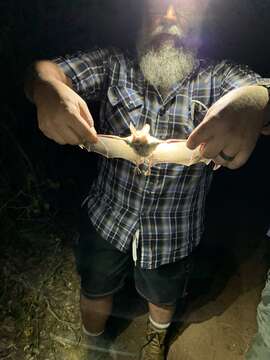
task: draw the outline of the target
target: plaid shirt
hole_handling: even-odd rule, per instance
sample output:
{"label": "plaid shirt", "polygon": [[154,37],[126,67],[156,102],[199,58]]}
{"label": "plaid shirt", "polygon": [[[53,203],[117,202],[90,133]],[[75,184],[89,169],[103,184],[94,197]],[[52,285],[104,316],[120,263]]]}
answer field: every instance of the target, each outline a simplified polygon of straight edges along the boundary
{"label": "plaid shirt", "polygon": [[[122,159],[108,159],[100,156],[98,164],[99,174],[92,186],[87,200],[89,217],[100,235],[121,251],[126,252],[131,248],[132,242],[139,265],[143,268],[152,269],[168,263],[174,262],[190,254],[199,243],[204,227],[204,211],[206,197],[212,177],[212,167],[201,163],[188,167],[175,164],[158,164],[152,167],[150,176],[137,175],[134,171],[134,164]],[[114,49],[103,49],[59,58],[54,60],[72,80],[74,88],[86,101],[97,100],[101,101],[100,119],[95,124],[99,133],[128,136],[130,123],[140,130],[146,123],[150,124],[152,136],[163,140],[173,138],[185,139],[202,120],[206,112],[204,108],[197,104],[194,111],[192,100],[197,100],[209,107],[228,91],[241,86],[265,83],[260,77],[245,66],[234,65],[226,61],[215,63],[199,60],[192,74],[183,81],[176,85],[165,99],[145,80],[136,62]]]}

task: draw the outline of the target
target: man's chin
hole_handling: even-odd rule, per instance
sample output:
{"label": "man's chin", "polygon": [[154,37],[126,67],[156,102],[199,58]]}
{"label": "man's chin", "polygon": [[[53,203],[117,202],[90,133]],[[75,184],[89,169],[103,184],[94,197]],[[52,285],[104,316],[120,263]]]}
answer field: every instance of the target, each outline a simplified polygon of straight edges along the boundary
{"label": "man's chin", "polygon": [[145,50],[145,51],[140,58],[140,67],[145,78],[154,86],[163,90],[167,90],[179,82],[183,80],[186,76],[190,74],[193,69],[195,62],[195,57],[193,53],[181,47],[180,48],[176,48],[170,45],[170,39],[168,44],[165,40],[157,51],[151,47]]}

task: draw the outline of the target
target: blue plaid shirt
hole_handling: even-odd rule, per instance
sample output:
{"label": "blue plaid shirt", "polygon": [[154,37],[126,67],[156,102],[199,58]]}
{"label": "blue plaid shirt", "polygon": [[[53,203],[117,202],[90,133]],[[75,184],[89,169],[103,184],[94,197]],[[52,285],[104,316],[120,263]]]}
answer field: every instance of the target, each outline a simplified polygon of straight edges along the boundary
{"label": "blue plaid shirt", "polygon": [[[137,262],[142,268],[153,269],[165,264],[174,262],[190,254],[199,243],[204,227],[204,213],[206,197],[212,178],[212,167],[201,163],[188,167],[175,164],[158,164],[153,166],[150,177],[136,174],[132,163],[122,159],[108,159],[100,156],[98,164],[99,174],[92,186],[87,200],[89,217],[100,235],[121,251],[128,252],[135,243]],[[86,53],[77,53],[76,55],[61,57],[54,60],[72,81],[74,89],[87,101],[97,100],[101,102],[100,116],[95,125],[99,133],[128,136],[130,122],[137,128],[142,128],[146,123],[150,124],[152,136],[163,140],[173,138],[186,139],[192,131],[202,120],[206,112],[199,104],[193,112],[192,100],[198,100],[208,108],[226,93],[235,88],[247,85],[265,83],[260,77],[245,66],[234,65],[226,61],[215,63],[199,60],[192,74],[174,87],[165,99],[145,80],[136,62],[115,49],[100,49]]]}

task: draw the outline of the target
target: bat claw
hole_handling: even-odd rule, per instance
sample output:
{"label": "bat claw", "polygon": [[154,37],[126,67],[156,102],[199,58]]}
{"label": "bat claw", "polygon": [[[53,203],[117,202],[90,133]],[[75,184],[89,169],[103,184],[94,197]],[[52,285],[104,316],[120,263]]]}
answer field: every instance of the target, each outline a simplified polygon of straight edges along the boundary
{"label": "bat claw", "polygon": [[83,144],[80,144],[78,145],[81,149],[86,151],[91,152],[91,144],[87,142]]}
{"label": "bat claw", "polygon": [[214,168],[212,169],[215,171],[219,169],[220,167],[221,169],[221,165],[215,164]]}
{"label": "bat claw", "polygon": [[139,167],[140,166],[136,166],[134,169],[135,174],[137,175],[141,175],[142,173],[142,172]]}
{"label": "bat claw", "polygon": [[151,168],[150,168],[144,172],[144,176],[148,177],[149,176],[151,175]]}

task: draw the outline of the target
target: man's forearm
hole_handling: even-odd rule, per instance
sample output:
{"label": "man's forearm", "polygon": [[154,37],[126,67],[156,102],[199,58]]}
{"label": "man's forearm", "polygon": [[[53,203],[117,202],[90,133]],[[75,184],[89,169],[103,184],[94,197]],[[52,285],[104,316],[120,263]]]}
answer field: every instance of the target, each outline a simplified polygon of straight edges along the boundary
{"label": "man's forearm", "polygon": [[228,93],[222,98],[220,100],[225,103],[233,103],[232,110],[238,112],[245,113],[247,118],[255,116],[260,122],[263,128],[269,121],[270,111],[269,90],[264,86],[259,84],[255,85],[244,86],[233,90]]}
{"label": "man's forearm", "polygon": [[269,123],[270,119],[270,104],[269,91],[265,86],[259,85],[254,85],[246,87],[247,94],[247,98],[250,102],[250,106],[251,106],[255,109],[259,110],[263,112],[263,121],[262,126],[264,126]]}
{"label": "man's forearm", "polygon": [[57,65],[50,61],[38,61],[30,66],[27,72],[25,84],[25,92],[27,97],[30,101],[35,103],[35,95],[42,96],[46,92],[46,88],[48,84],[52,84],[55,82],[61,82],[65,84],[70,87],[72,87],[72,82],[65,74]]}
{"label": "man's forearm", "polygon": [[[269,134],[270,130],[270,87],[268,88],[267,88],[263,86],[259,86],[264,88],[267,92],[267,94],[265,95],[268,100],[267,99],[267,103],[264,109],[264,116],[263,129],[262,129],[264,134],[266,130],[266,133]],[[266,93],[265,90],[264,92]]]}

